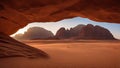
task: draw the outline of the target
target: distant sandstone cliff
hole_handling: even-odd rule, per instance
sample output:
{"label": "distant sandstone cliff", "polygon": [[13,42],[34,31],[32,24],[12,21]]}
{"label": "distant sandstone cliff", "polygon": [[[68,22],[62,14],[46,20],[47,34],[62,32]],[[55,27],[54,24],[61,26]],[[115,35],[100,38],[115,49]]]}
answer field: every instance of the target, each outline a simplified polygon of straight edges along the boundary
{"label": "distant sandstone cliff", "polygon": [[90,24],[88,24],[88,25],[82,28],[79,34],[79,37],[77,38],[84,39],[96,39],[107,40],[111,39],[109,40],[114,39],[115,39],[110,31],[107,29],[97,25],[95,26],[94,26]]}
{"label": "distant sandstone cliff", "polygon": [[33,27],[28,29],[27,32],[26,32],[23,34],[18,34],[14,37],[17,39],[22,40],[24,39],[25,41],[26,39],[29,40],[33,39],[31,40],[38,39],[76,39],[91,40],[113,40],[115,39],[112,34],[109,30],[103,27],[97,25],[95,26],[91,24],[85,25],[79,24],[81,25],[78,25],[74,27],[69,29],[64,29],[66,28],[62,27],[57,31],[55,37],[52,32],[40,27]]}
{"label": "distant sandstone cliff", "polygon": [[84,26],[86,25],[79,25],[75,27],[70,29],[69,31],[67,28],[67,30],[64,28],[63,27],[58,30],[55,37],[61,39],[86,39],[101,40],[110,40],[115,39],[109,30],[100,26],[96,25],[96,26],[91,25],[93,24],[87,24],[89,25]]}
{"label": "distant sandstone cliff", "polygon": [[54,36],[52,32],[40,27],[34,27],[30,28],[27,30],[28,31],[23,34],[19,34],[15,35],[15,37],[13,38],[20,39],[22,40],[23,39],[27,40],[26,39],[30,40],[33,39],[43,39],[47,38],[52,37]]}
{"label": "distant sandstone cliff", "polygon": [[79,25],[78,25],[72,28],[71,27],[69,31],[67,28],[67,30],[63,27],[58,30],[55,36],[57,38],[61,39],[65,39],[79,36],[78,32],[79,34],[81,30],[85,25],[81,25],[83,24]]}

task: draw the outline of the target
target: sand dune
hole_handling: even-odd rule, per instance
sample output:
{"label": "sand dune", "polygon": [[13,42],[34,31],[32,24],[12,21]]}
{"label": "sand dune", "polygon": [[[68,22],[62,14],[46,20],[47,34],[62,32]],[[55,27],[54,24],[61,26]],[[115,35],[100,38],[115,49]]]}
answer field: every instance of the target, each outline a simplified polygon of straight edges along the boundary
{"label": "sand dune", "polygon": [[94,40],[88,41],[83,40],[79,41],[65,40],[58,41],[54,40],[50,40],[44,41],[46,40],[39,40],[31,41],[27,40],[29,41],[22,41],[25,43],[29,45],[40,49],[44,51],[48,54],[49,54],[50,58],[51,59],[43,59],[39,58],[35,59],[30,59],[21,57],[7,58],[1,58],[0,61],[0,68],[120,68],[120,41],[113,40],[99,41]]}

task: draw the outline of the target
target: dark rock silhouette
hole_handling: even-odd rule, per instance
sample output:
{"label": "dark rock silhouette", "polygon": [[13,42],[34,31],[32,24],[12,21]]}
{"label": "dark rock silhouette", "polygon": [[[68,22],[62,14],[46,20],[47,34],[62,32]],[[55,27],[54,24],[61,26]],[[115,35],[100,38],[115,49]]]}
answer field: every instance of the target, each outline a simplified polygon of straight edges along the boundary
{"label": "dark rock silhouette", "polygon": [[43,39],[47,38],[52,37],[54,36],[52,32],[40,27],[34,27],[30,28],[27,30],[28,31],[23,34],[18,34],[14,37],[17,39],[30,39],[28,40],[33,39]]}
{"label": "dark rock silhouette", "polygon": [[99,40],[97,39],[104,40],[110,40],[115,39],[109,30],[100,26],[96,25],[96,26],[91,25],[93,24],[89,24],[87,25],[81,29],[80,34],[79,32],[79,37],[77,38],[82,39],[94,39]]}
{"label": "dark rock silhouette", "polygon": [[60,28],[57,32],[55,37],[61,39],[86,39],[101,40],[111,40],[115,39],[109,30],[100,26],[96,25],[96,26],[91,25],[93,24],[87,24],[89,25],[84,26],[86,25],[79,25],[75,27],[70,29],[69,31],[67,28],[67,30],[64,28]]}
{"label": "dark rock silhouette", "polygon": [[71,37],[79,36],[79,34],[81,30],[85,25],[81,24],[79,25],[78,25],[74,27],[69,30],[70,36]]}
{"label": "dark rock silhouette", "polygon": [[62,39],[66,39],[78,36],[79,31],[80,33],[81,28],[85,26],[86,25],[79,24],[81,25],[78,25],[72,28],[71,27],[69,31],[67,28],[67,30],[63,27],[58,30],[55,36],[57,38]]}
{"label": "dark rock silhouette", "polygon": [[115,39],[109,30],[103,27],[97,25],[95,26],[91,24],[85,25],[79,24],[81,25],[78,25],[74,27],[69,29],[65,29],[64,27],[61,28],[57,31],[55,37],[52,33],[52,32],[47,30],[43,28],[37,27],[33,27],[28,29],[27,32],[26,32],[23,34],[18,34],[14,37],[17,39],[23,39],[21,40],[25,39],[23,40],[30,39],[28,40],[42,39],[46,39],[44,40],[51,39],[82,39],[86,40],[84,39],[89,40],[111,40]]}
{"label": "dark rock silhouette", "polygon": [[63,38],[69,38],[69,34],[70,36],[69,31],[70,30],[66,30],[63,26],[62,28],[60,28],[57,32],[55,37],[60,39]]}
{"label": "dark rock silhouette", "polygon": [[72,28],[69,29],[71,30],[67,29],[66,29],[63,27],[58,30],[55,36],[51,33],[53,32],[47,30],[43,28],[37,27],[33,27],[28,29],[27,32],[26,32],[23,34],[18,34],[14,37],[17,39],[30,39],[28,40],[33,39],[86,39],[101,40],[110,40],[115,39],[109,30],[100,26],[96,25],[97,26],[93,26],[92,24],[85,25],[79,24],[81,25],[78,25]]}

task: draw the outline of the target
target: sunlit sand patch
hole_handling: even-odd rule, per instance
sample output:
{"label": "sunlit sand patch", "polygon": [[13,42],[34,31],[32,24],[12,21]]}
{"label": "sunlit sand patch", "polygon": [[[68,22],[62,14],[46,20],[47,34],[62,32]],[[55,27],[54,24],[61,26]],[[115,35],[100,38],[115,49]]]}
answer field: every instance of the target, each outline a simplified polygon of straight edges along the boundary
{"label": "sunlit sand patch", "polygon": [[[64,41],[59,41],[53,40],[55,41],[48,41],[39,40],[35,41],[25,41],[23,42],[29,45],[40,49],[44,51],[48,54],[49,54],[50,58],[51,59],[35,59],[19,58],[12,58],[0,59],[0,67],[3,68],[10,68],[8,67],[15,68],[47,68],[120,68],[120,57],[119,59],[120,53],[120,41],[88,41],[80,41],[78,42],[74,41],[67,43]],[[52,43],[54,42],[59,42],[57,43]],[[49,44],[47,43],[44,42],[49,42]],[[87,43],[84,43],[85,42]]]}

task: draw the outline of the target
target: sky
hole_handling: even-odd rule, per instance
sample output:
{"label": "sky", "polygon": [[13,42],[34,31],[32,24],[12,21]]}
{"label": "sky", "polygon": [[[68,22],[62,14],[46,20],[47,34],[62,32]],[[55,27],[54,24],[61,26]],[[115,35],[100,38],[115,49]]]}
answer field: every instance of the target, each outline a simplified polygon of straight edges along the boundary
{"label": "sky", "polygon": [[115,38],[120,39],[120,24],[113,23],[101,22],[97,22],[87,19],[88,18],[75,17],[75,18],[60,20],[62,21],[52,22],[34,22],[29,24],[23,28],[17,31],[15,34],[14,34],[10,36],[14,36],[16,34],[22,33],[23,34],[26,30],[27,32],[27,28],[28,29],[31,27],[40,27],[44,28],[53,32],[53,34],[56,34],[57,30],[62,27],[66,27],[64,28],[69,29],[72,27],[74,27],[78,25],[79,24],[85,24],[85,25],[89,24],[98,25],[108,29],[113,35]]}

